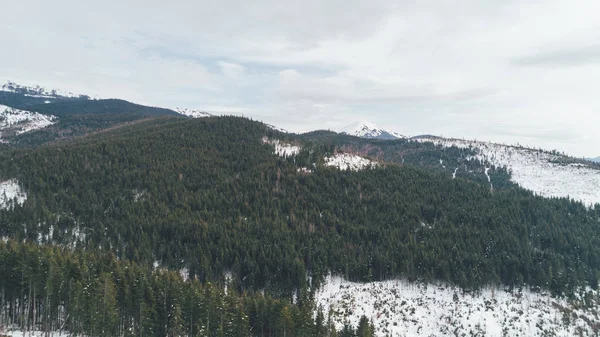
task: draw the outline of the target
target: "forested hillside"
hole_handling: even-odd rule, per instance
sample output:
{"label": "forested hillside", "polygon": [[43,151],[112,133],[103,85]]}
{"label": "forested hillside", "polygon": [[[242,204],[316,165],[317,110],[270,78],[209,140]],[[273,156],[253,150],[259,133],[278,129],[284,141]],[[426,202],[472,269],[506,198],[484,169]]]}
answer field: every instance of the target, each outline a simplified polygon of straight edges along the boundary
{"label": "forested hillside", "polygon": [[[163,269],[153,270],[132,262],[117,259],[113,254],[104,252],[72,251],[50,246],[42,246],[11,241],[5,243],[0,241],[0,308],[0,335],[3,326],[19,327],[22,332],[34,330],[47,332],[67,331],[76,336],[296,336],[338,336],[322,312],[318,312],[316,319],[313,315],[316,308],[309,298],[299,298],[296,304],[256,292],[239,292],[234,288],[227,288],[209,283],[202,283],[195,279],[187,281],[176,272]],[[347,337],[362,337],[373,336],[374,327],[364,318],[356,329],[345,327],[338,335]]]}
{"label": "forested hillside", "polygon": [[[2,180],[17,179],[28,195],[24,205],[1,211],[2,236],[19,240],[113,252],[117,257],[149,266],[155,263],[176,270],[182,269],[192,278],[205,282],[222,280],[224,273],[231,272],[234,286],[238,291],[264,289],[275,296],[291,298],[294,291],[310,292],[329,271],[353,280],[378,280],[401,276],[415,279],[448,281],[467,288],[475,288],[491,283],[540,286],[562,294],[579,285],[597,286],[600,256],[599,239],[600,211],[565,199],[544,199],[517,187],[490,192],[489,187],[466,180],[405,165],[388,164],[357,172],[343,171],[323,166],[321,157],[333,149],[328,145],[312,146],[293,135],[280,134],[260,123],[241,118],[221,117],[201,119],[158,118],[72,142],[4,154],[0,164]],[[272,145],[262,142],[265,136],[303,145],[299,155],[282,158],[275,155]],[[315,168],[309,173],[298,169],[307,166]]]}
{"label": "forested hillside", "polygon": [[36,95],[32,95],[20,92],[14,92],[0,91],[0,104],[29,112],[42,114],[54,118],[55,123],[47,127],[30,132],[13,135],[0,129],[4,139],[0,144],[0,151],[13,148],[28,147],[33,147],[54,141],[69,139],[86,135],[93,132],[123,125],[151,117],[162,116],[182,116],[178,113],[169,109],[139,105],[124,100],[114,99],[97,99],[93,100],[86,96],[72,97]]}

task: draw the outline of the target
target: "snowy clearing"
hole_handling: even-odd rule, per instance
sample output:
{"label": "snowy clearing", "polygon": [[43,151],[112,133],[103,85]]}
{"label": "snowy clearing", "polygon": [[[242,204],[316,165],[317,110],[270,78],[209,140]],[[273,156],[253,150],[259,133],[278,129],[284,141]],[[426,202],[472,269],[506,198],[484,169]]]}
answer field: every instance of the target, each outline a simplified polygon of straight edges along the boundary
{"label": "snowy clearing", "polygon": [[511,173],[511,180],[524,188],[544,197],[568,197],[590,206],[600,202],[600,170],[588,164],[578,163],[565,163],[567,157],[553,154],[548,152],[520,147],[503,145],[484,142],[437,138],[420,138],[415,141],[424,142],[431,142],[446,147],[472,148],[479,152],[473,158],[498,167],[507,167]]}
{"label": "snowy clearing", "polygon": [[212,116],[210,113],[196,109],[182,108],[177,107],[173,109],[173,110],[180,114],[194,118],[208,117]]}
{"label": "snowy clearing", "polygon": [[284,158],[293,156],[297,155],[300,151],[302,147],[293,144],[281,142],[280,140],[272,140],[267,137],[262,138],[263,143],[272,145],[275,149],[274,151],[276,155]]}
{"label": "snowy clearing", "polygon": [[15,199],[17,205],[21,205],[25,202],[27,198],[27,194],[21,188],[17,180],[12,178],[11,180],[0,182],[0,209],[12,209]]}
{"label": "snowy clearing", "polygon": [[377,166],[377,163],[371,160],[356,155],[345,153],[339,153],[329,157],[325,157],[325,166],[331,166],[336,167],[341,170],[349,169],[353,171],[356,171],[371,167]]}
{"label": "snowy clearing", "polygon": [[324,285],[316,294],[317,307],[321,308],[326,318],[331,309],[333,320],[337,328],[342,328],[345,321],[356,327],[363,314],[375,324],[377,336],[518,336],[576,336],[596,336],[592,328],[600,323],[596,312],[598,292],[588,292],[588,309],[584,309],[583,301],[579,299],[577,305],[568,302],[564,299],[554,298],[545,293],[536,293],[526,290],[510,292],[502,289],[483,289],[480,294],[463,293],[460,288],[448,285],[411,283],[405,280],[394,280],[361,284],[343,280],[343,278],[328,276]]}
{"label": "snowy clearing", "polygon": [[46,127],[55,123],[57,119],[55,116],[49,115],[45,115],[35,112],[26,111],[12,108],[4,105],[0,105],[0,143],[2,140],[2,136],[8,133],[16,134],[16,135]]}

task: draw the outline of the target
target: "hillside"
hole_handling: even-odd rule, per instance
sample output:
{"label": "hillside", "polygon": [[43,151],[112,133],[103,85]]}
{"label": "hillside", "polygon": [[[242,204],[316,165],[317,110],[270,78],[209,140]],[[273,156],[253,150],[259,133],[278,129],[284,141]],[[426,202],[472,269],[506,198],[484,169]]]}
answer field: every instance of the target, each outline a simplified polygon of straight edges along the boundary
{"label": "hillside", "polygon": [[[122,257],[150,264],[156,261],[171,268],[188,268],[191,275],[209,281],[229,269],[242,287],[261,288],[265,286],[287,291],[305,286],[304,275],[308,271],[317,282],[330,270],[357,280],[383,279],[395,276],[449,281],[466,287],[476,287],[492,282],[549,286],[560,293],[576,285],[596,281],[598,252],[592,233],[598,228],[597,211],[563,199],[548,200],[516,188],[490,193],[489,187],[410,166],[376,165],[369,169],[351,172],[326,168],[327,158],[335,153],[325,148],[312,148],[293,136],[280,134],[259,123],[237,118],[214,118],[195,120],[163,117],[66,144],[7,154],[0,167],[3,180],[17,179],[29,197],[18,211],[0,213],[7,226],[1,235],[36,241],[39,234],[46,238],[52,228],[63,228],[48,243],[86,247],[101,247]],[[273,146],[262,141],[263,137],[298,143],[297,155],[281,158],[274,154]],[[548,280],[548,273],[570,267],[574,272]],[[213,237],[209,246],[197,246],[202,237]]]}
{"label": "hillside", "polygon": [[[151,117],[162,116],[182,116],[181,114],[172,110],[162,108],[145,106],[118,99],[91,99],[84,95],[61,96],[59,91],[54,90],[49,92],[39,87],[33,89],[18,87],[14,91],[0,91],[0,104],[6,104],[0,106],[0,131],[4,136],[4,143],[0,148],[6,150],[23,147],[32,147],[59,140],[66,140],[86,135],[90,133]],[[16,124],[16,117],[19,110],[19,124]],[[27,92],[40,92],[43,94],[28,94]],[[21,127],[27,122],[30,127]],[[6,112],[11,111],[10,116]],[[9,129],[8,124],[12,125]]]}
{"label": "hillside", "polygon": [[[230,288],[240,292],[264,291],[279,300],[307,299],[328,282],[330,272],[352,281],[381,281],[399,278],[413,281],[447,283],[473,292],[488,286],[531,287],[557,295],[569,295],[586,286],[597,287],[600,274],[600,209],[562,198],[547,199],[507,182],[504,187],[491,190],[486,175],[493,170],[473,157],[476,150],[403,140],[369,140],[322,131],[301,135],[282,133],[264,124],[237,117],[211,117],[196,119],[166,116],[149,118],[53,145],[6,152],[0,155],[0,179],[6,195],[0,215],[0,236],[10,243],[24,242],[88,252],[138,264],[144,270],[172,270],[188,279],[224,286],[226,278]],[[510,180],[507,170],[497,170],[498,182]],[[463,173],[455,172],[453,162],[466,168]]]}
{"label": "hillside", "polygon": [[[600,167],[584,160],[573,158],[553,152],[533,149],[517,146],[510,146],[485,142],[425,137],[421,137],[414,140],[420,142],[429,142],[445,147],[470,149],[476,153],[470,158],[478,160],[486,165],[490,169],[501,167],[506,168],[510,173],[512,182],[539,195],[550,198],[571,198],[590,206],[600,203]],[[494,189],[494,181],[490,179],[490,187]],[[486,173],[490,170],[486,169]]]}

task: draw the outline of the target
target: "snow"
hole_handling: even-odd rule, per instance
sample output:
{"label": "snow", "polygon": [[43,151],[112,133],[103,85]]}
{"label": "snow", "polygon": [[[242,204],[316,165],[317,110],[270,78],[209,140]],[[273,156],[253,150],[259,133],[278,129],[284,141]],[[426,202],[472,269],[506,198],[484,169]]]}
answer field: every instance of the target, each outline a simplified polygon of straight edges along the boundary
{"label": "snow", "polygon": [[431,138],[424,137],[414,140],[421,142],[431,142],[446,147],[455,146],[461,148],[471,148],[476,150],[477,154],[471,158],[499,167],[506,167],[511,173],[511,180],[524,188],[544,197],[568,197],[590,206],[600,202],[600,169],[590,164],[583,162],[573,162],[572,158],[544,151],[515,146],[504,145],[485,142],[461,140],[457,139]]}
{"label": "snow", "polygon": [[457,287],[445,284],[434,284],[412,283],[405,280],[392,280],[380,282],[362,283],[349,282],[339,277],[328,276],[323,286],[316,293],[317,308],[321,308],[326,318],[331,309],[333,323],[340,329],[346,321],[356,328],[362,315],[370,319],[376,327],[376,336],[468,336],[472,335],[489,336],[543,336],[547,335],[560,336],[595,336],[592,326],[600,324],[600,319],[596,314],[598,293],[586,289],[594,300],[586,310],[580,296],[572,303],[563,298],[555,298],[544,292],[533,292],[527,289],[510,291],[503,289],[487,288],[475,293],[466,293]]}
{"label": "snow", "polygon": [[177,107],[173,110],[180,114],[191,117],[196,118],[205,117],[209,117],[213,115],[209,113],[208,112],[196,109],[182,108]]}
{"label": "snow", "polygon": [[371,167],[377,166],[377,163],[369,159],[361,157],[356,155],[345,153],[337,153],[330,157],[325,157],[325,165],[339,168],[340,170],[344,170],[349,169],[353,171],[356,171]]}
{"label": "snow", "polygon": [[270,145],[274,146],[274,153],[279,156],[284,158],[291,157],[297,155],[300,151],[302,147],[295,145],[288,143],[282,142],[279,140],[272,140],[267,137],[263,137],[262,141],[266,144],[270,144]]}
{"label": "snow", "polygon": [[[0,91],[19,93],[29,97],[46,98],[83,98],[83,95],[75,94],[69,91],[57,89],[48,90],[38,85],[31,86],[27,86],[21,85],[11,81],[9,81],[0,87]],[[92,99],[99,99],[99,97],[95,97]]]}
{"label": "snow", "polygon": [[11,132],[17,134],[21,134],[27,132],[43,128],[56,123],[57,117],[50,115],[45,115],[35,112],[26,111],[12,108],[4,105],[0,105],[0,142],[7,142],[1,139],[4,133]]}
{"label": "snow", "polygon": [[284,133],[291,133],[287,130],[279,127],[273,126],[275,125],[267,124],[265,123],[266,126],[271,129],[277,131]]}
{"label": "snow", "polygon": [[14,207],[13,200],[16,200],[16,205],[22,205],[26,201],[27,197],[26,193],[20,186],[16,179],[11,179],[11,180],[0,182],[0,209],[11,209]]}
{"label": "snow", "polygon": [[373,123],[365,121],[361,121],[359,122],[353,123],[341,129],[341,133],[363,138],[380,139],[396,139],[407,138],[402,135],[392,131],[390,131],[380,127]]}
{"label": "snow", "polygon": [[313,172],[311,169],[304,167],[302,167],[297,169],[297,172],[307,174],[309,174]]}
{"label": "snow", "polygon": [[[13,330],[5,331],[4,334],[0,333],[0,336],[7,335],[5,336],[14,337],[43,337],[47,336],[45,332],[41,331],[34,331],[24,332],[23,330],[15,329]],[[64,331],[54,331],[49,333],[49,337],[69,337],[71,333]]]}

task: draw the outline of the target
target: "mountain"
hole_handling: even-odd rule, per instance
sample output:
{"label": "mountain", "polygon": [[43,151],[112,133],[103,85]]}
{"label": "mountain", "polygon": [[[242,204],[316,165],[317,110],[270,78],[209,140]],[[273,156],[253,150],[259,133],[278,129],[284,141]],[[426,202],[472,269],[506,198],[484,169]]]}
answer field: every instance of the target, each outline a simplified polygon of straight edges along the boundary
{"label": "mountain", "polygon": [[25,96],[37,98],[42,98],[50,100],[57,99],[90,99],[90,96],[86,95],[79,94],[75,94],[71,92],[58,89],[47,89],[38,85],[32,86],[27,86],[21,85],[11,81],[9,81],[1,86],[0,87],[0,91],[8,92],[25,95]]}
{"label": "mountain", "polygon": [[345,127],[341,131],[341,133],[353,136],[370,139],[383,139],[387,140],[392,139],[402,139],[407,137],[402,135],[395,132],[389,131],[374,124],[369,122],[363,121],[359,121],[351,124]]}
{"label": "mountain", "polygon": [[595,157],[597,158],[588,158],[588,160],[595,162],[596,162],[600,163],[600,157]]}
{"label": "mountain", "polygon": [[[201,111],[149,107],[122,100],[61,99],[48,103],[22,93],[6,92],[21,107],[0,106],[0,134],[8,151],[0,151],[0,289],[0,327],[62,330],[89,336],[145,335],[313,336],[460,335],[544,335],[550,331],[562,335],[594,335],[600,325],[598,313],[600,268],[599,201],[599,166],[552,151],[426,135],[390,141],[322,130],[301,134],[285,133],[274,126],[234,116],[207,116]],[[381,128],[361,123],[368,131],[362,135],[385,135]],[[186,118],[183,113],[207,118]],[[1,332],[11,336],[24,332]]]}

